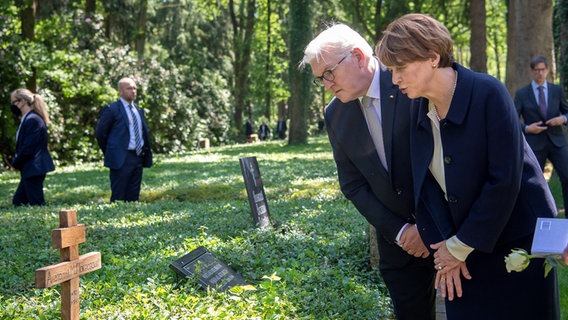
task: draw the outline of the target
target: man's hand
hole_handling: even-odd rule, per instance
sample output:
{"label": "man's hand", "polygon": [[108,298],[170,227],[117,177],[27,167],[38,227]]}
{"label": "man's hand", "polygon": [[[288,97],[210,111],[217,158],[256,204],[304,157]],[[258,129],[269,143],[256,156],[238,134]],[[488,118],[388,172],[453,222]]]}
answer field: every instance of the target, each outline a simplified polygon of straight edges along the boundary
{"label": "man's hand", "polygon": [[429,256],[430,254],[428,250],[421,239],[418,231],[416,225],[410,223],[404,230],[400,238],[399,242],[402,249],[412,256],[425,258]]}
{"label": "man's hand", "polygon": [[561,115],[550,119],[546,121],[546,125],[549,126],[558,126],[562,125],[566,123],[566,118],[563,116]]}
{"label": "man's hand", "polygon": [[541,121],[537,122],[535,122],[525,127],[525,132],[527,133],[534,134],[538,134],[548,129],[546,125],[546,124]]}

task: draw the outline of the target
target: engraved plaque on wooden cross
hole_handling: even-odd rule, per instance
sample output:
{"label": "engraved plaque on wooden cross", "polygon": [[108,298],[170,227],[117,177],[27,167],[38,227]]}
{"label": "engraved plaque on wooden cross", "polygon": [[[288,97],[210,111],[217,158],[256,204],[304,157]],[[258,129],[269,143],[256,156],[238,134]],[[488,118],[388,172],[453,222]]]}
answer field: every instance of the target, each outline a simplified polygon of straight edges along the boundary
{"label": "engraved plaque on wooden cross", "polygon": [[66,320],[78,320],[80,313],[80,297],[79,276],[101,268],[101,256],[100,252],[93,252],[82,255],[79,255],[78,245],[86,241],[85,228],[84,224],[77,224],[76,210],[60,210],[60,228],[52,230],[52,247],[56,249],[60,249],[60,263],[44,267],[36,270],[35,275],[35,284],[36,288],[45,288],[61,284],[61,319]]}

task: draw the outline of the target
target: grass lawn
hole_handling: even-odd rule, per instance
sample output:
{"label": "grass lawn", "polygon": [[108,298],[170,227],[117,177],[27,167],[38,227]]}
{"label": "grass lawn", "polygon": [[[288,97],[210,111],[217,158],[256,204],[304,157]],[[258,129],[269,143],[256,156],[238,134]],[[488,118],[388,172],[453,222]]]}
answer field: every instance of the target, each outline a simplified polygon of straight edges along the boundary
{"label": "grass lawn", "polygon": [[[153,167],[144,171],[141,202],[108,204],[110,196],[108,170],[98,163],[58,168],[46,178],[45,189],[47,207],[15,208],[9,205],[20,176],[13,172],[0,172],[0,311],[0,319],[56,319],[60,313],[59,285],[48,289],[34,289],[34,270],[59,262],[59,251],[51,248],[51,230],[58,227],[59,209],[76,209],[79,222],[87,226],[87,241],[79,246],[80,255],[96,250],[102,254],[102,268],[81,277],[81,319],[393,319],[390,300],[380,277],[370,268],[366,233],[367,223],[339,191],[330,146],[325,136],[312,137],[308,146],[291,147],[280,141],[231,146],[171,156],[157,156]],[[199,246],[204,246],[241,275],[252,288],[223,293],[203,290],[192,280],[178,280],[168,264]],[[265,230],[254,227],[239,164],[239,157],[257,156],[265,190],[273,228]],[[568,269],[560,271],[563,319],[568,319]],[[550,184],[558,200],[557,179],[553,177]]]}

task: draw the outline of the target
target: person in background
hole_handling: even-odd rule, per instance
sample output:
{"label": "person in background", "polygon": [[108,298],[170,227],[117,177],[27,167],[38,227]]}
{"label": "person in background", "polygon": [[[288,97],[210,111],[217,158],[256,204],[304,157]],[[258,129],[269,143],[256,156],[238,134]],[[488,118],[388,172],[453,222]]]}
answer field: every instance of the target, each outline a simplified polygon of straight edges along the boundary
{"label": "person in background", "polygon": [[16,206],[25,205],[45,205],[43,185],[47,173],[55,170],[54,164],[48,150],[48,137],[47,126],[50,122],[48,113],[43,99],[40,94],[35,94],[26,89],[21,88],[11,92],[11,111],[17,116],[21,116],[21,120],[16,135],[16,152],[11,163],[12,167],[20,171],[21,179],[14,195],[12,203]]}
{"label": "person in background", "polygon": [[251,138],[252,133],[253,134],[252,120],[250,117],[246,120],[245,127],[245,136],[248,142]]}
{"label": "person in background", "polygon": [[104,107],[101,112],[96,132],[97,141],[104,155],[104,165],[110,169],[111,197],[110,201],[137,201],[139,197],[143,172],[143,167],[152,167],[152,155],[149,138],[149,131],[144,118],[144,111],[134,103],[137,96],[137,88],[133,79],[123,77],[118,83],[119,100]]}
{"label": "person in background", "polygon": [[517,91],[515,95],[515,105],[518,113],[522,119],[522,128],[526,139],[536,156],[543,171],[548,158],[551,162],[561,182],[564,206],[568,205],[568,141],[567,137],[568,103],[561,87],[546,81],[549,69],[547,60],[540,55],[531,60],[530,65],[533,79],[530,84]]}
{"label": "person in background", "polygon": [[265,121],[262,121],[261,126],[260,124],[258,132],[259,138],[261,140],[266,140],[268,137],[270,133],[270,130]]}
{"label": "person in background", "polygon": [[409,100],[391,83],[391,74],[373,54],[373,50],[363,37],[345,24],[336,24],[321,33],[309,43],[299,67],[309,64],[315,77],[314,82],[323,86],[335,96],[324,111],[325,126],[333,151],[341,191],[376,230],[379,253],[379,270],[389,292],[398,320],[435,319],[435,297],[433,260],[419,235],[414,216],[409,141]]}
{"label": "person in background", "polygon": [[452,38],[444,25],[430,16],[422,14],[407,14],[387,25],[376,51],[378,57],[393,73],[392,80],[411,100],[411,153],[417,225],[423,239],[434,253],[434,267],[437,271],[436,282],[446,300],[446,315],[448,320],[487,319],[559,319],[559,302],[555,270],[544,277],[543,259],[536,261],[522,272],[508,273],[503,259],[515,248],[522,248],[530,252],[537,217],[552,217],[556,215],[555,203],[535,156],[523,137],[513,102],[505,86],[498,80],[486,74],[476,73],[454,62]]}
{"label": "person in background", "polygon": [[287,128],[286,121],[283,117],[284,116],[279,116],[278,119],[277,124],[276,131],[278,135],[279,139],[285,139],[286,137],[286,132]]}

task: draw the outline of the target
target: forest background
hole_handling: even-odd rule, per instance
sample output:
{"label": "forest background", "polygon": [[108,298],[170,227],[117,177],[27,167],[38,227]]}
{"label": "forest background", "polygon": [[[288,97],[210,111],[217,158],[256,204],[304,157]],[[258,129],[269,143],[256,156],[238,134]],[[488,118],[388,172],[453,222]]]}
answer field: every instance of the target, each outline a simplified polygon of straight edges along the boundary
{"label": "forest background", "polygon": [[371,45],[376,43],[386,25],[397,17],[410,12],[428,13],[443,22],[449,29],[455,41],[455,55],[458,62],[477,71],[489,73],[504,82],[512,93],[529,82],[528,63],[534,55],[544,55],[551,63],[550,80],[568,87],[568,0],[328,0],[324,1],[306,0],[63,0],[0,0],[0,147],[4,169],[8,169],[14,150],[18,120],[9,111],[10,92],[24,86],[46,98],[52,123],[49,128],[50,150],[58,165],[96,161],[103,158],[94,136],[99,112],[103,106],[117,99],[116,83],[121,77],[130,76],[137,80],[139,91],[137,102],[145,110],[154,152],[173,154],[197,149],[200,139],[208,138],[213,146],[244,142],[243,120],[251,116],[256,128],[264,119],[274,132],[277,117],[282,116],[289,121],[288,144],[304,144],[315,129],[323,108],[332,97],[322,88],[313,86],[311,70],[297,70],[297,64],[307,43],[325,27],[335,22],[347,23],[366,37]]}

